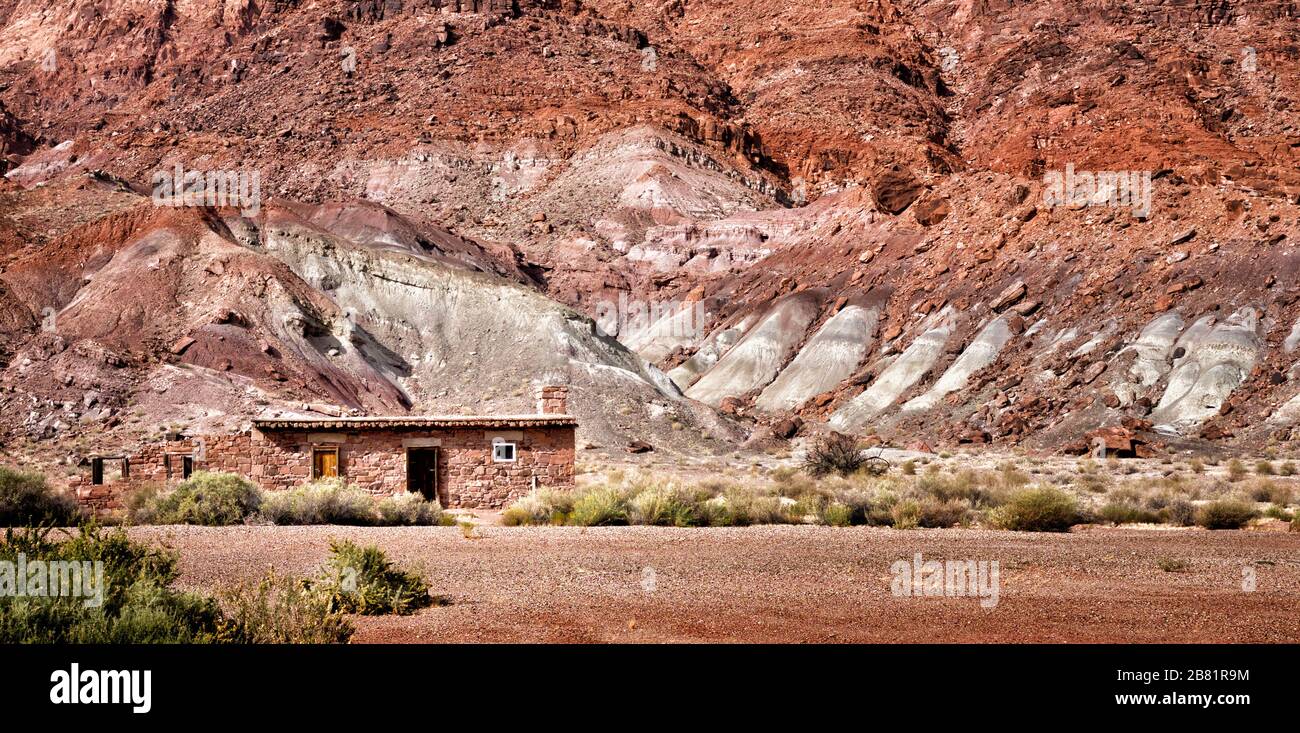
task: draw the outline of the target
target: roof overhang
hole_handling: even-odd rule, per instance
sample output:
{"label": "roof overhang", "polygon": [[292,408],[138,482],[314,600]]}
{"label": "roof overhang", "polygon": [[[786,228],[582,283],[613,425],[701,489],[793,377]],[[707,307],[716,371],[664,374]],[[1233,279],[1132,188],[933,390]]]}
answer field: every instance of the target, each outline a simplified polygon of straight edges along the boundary
{"label": "roof overhang", "polygon": [[325,418],[258,418],[251,422],[256,429],[265,431],[288,430],[369,430],[392,429],[475,428],[578,427],[576,418],[570,415],[506,415],[488,416],[466,415],[430,416],[381,416]]}

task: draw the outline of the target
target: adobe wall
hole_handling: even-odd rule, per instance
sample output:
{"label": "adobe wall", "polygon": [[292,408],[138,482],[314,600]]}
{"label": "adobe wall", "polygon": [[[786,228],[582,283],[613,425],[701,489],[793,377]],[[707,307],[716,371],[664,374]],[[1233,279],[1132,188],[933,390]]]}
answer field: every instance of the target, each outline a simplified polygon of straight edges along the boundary
{"label": "adobe wall", "polygon": [[[529,493],[535,476],[538,488],[572,488],[574,484],[575,432],[573,427],[530,427],[500,430],[458,427],[454,428],[382,429],[330,432],[259,430],[220,436],[205,436],[149,445],[130,456],[129,480],[93,486],[88,471],[71,479],[70,485],[82,503],[99,510],[117,507],[128,489],[145,483],[174,484],[181,480],[181,455],[194,455],[193,470],[232,472],[249,478],[265,490],[289,489],[310,481],[313,446],[338,446],[340,474],[347,482],[380,496],[406,493],[406,447],[411,446],[439,447],[438,482],[440,503],[447,507],[500,508]],[[492,461],[492,436],[500,436],[517,444],[517,460],[507,464]],[[163,456],[174,455],[170,474]]]}

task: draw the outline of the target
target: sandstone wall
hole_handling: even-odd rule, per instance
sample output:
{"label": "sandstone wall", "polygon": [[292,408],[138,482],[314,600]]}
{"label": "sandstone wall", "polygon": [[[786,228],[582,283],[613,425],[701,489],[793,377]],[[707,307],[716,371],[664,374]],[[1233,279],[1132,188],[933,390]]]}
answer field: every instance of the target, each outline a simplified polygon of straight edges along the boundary
{"label": "sandstone wall", "polygon": [[[446,507],[500,508],[531,491],[535,480],[538,488],[573,488],[574,482],[575,437],[573,427],[528,427],[512,430],[457,428],[428,429],[371,429],[353,432],[253,431],[221,436],[206,436],[149,445],[129,457],[129,477],[110,484],[92,485],[89,470],[69,480],[80,502],[97,510],[117,508],[128,489],[148,483],[173,485],[182,479],[183,456],[194,456],[193,470],[232,472],[249,478],[265,490],[285,490],[310,481],[313,447],[337,446],[339,450],[339,471],[346,481],[376,495],[399,495],[407,491],[406,456],[407,447],[438,447],[438,499]],[[492,437],[516,443],[516,462],[493,462]]]}

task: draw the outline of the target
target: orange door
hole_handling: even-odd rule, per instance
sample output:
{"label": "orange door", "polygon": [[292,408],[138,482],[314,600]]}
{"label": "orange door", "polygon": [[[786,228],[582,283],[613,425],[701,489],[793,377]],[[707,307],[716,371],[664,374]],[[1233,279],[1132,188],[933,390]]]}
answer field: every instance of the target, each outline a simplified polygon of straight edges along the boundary
{"label": "orange door", "polygon": [[334,447],[329,449],[315,449],[313,456],[313,474],[315,478],[326,478],[338,476],[338,450]]}

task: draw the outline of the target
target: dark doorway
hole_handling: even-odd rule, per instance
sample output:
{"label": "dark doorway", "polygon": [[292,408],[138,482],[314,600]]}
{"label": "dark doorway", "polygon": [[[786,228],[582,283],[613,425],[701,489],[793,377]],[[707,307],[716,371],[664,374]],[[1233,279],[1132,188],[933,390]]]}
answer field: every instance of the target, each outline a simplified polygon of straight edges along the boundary
{"label": "dark doorway", "polygon": [[438,448],[408,448],[407,453],[407,473],[408,491],[421,494],[428,500],[438,500],[437,468]]}

